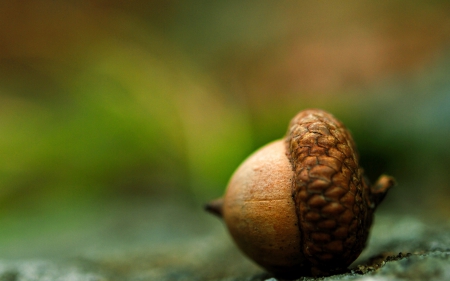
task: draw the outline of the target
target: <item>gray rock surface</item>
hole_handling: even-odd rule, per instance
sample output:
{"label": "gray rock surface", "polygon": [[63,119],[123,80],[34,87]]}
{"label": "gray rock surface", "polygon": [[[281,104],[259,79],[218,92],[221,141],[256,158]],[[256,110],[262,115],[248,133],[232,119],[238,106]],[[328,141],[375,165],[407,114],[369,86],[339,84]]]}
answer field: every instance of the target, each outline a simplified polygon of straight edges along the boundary
{"label": "gray rock surface", "polygon": [[[9,245],[0,245],[4,249],[0,262],[0,281],[24,281],[39,280],[82,281],[115,280],[133,281],[142,280],[164,280],[269,281],[277,280],[256,266],[239,252],[231,240],[224,226],[219,220],[204,213],[200,207],[192,208],[180,206],[175,202],[164,202],[154,203],[143,202],[131,204],[113,204],[104,206],[96,211],[90,210],[90,215],[77,221],[77,227],[67,229],[67,225],[59,229],[48,229],[53,235],[31,235],[25,240],[9,241]],[[377,215],[367,249],[352,266],[348,273],[319,279],[325,280],[450,280],[450,246],[449,224],[429,225],[414,217],[398,216],[385,212]],[[303,277],[298,280],[316,280],[310,277]],[[42,218],[44,224],[48,216]]]}

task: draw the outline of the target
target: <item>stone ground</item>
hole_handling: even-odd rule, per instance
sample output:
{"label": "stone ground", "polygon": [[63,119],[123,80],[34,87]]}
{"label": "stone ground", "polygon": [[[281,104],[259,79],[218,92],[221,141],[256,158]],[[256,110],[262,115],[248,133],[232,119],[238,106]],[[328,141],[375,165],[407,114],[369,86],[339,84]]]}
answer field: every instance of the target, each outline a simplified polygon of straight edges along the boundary
{"label": "stone ground", "polygon": [[[88,209],[82,207],[57,217],[57,221],[66,221],[61,227],[40,228],[39,234],[33,231],[31,220],[52,224],[48,214],[38,215],[23,222],[30,227],[28,233],[17,234],[17,239],[12,239],[0,245],[2,250],[0,254],[0,281],[30,281],[35,280],[82,281],[125,280],[123,281],[156,280],[272,281],[277,280],[250,262],[236,249],[221,222],[197,208],[180,207],[174,202],[162,202],[150,204],[146,202],[132,204],[108,203],[98,208]],[[316,279],[324,280],[450,280],[450,224],[446,223],[429,225],[414,217],[396,216],[385,212],[377,215],[368,247],[346,274]],[[16,224],[9,224],[4,220],[3,225],[13,233],[14,228],[21,230]],[[298,280],[317,280],[309,277],[303,277]]]}

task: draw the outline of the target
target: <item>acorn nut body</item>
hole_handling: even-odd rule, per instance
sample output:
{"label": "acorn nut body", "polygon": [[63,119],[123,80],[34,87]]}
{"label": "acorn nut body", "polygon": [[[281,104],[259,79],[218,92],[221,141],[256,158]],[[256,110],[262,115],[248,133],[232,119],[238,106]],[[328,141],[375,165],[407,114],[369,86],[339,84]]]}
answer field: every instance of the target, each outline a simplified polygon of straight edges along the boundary
{"label": "acorn nut body", "polygon": [[358,157],[353,139],[343,124],[330,114],[322,110],[312,109],[300,112],[291,120],[286,137],[268,144],[257,151],[244,161],[233,174],[223,198],[213,201],[206,206],[207,210],[223,218],[230,233],[239,248],[256,263],[277,276],[291,278],[308,275],[321,276],[342,272],[356,259],[364,248],[372,221],[375,208],[383,199],[387,191],[394,183],[393,178],[382,175],[374,186],[370,186],[358,164]]}

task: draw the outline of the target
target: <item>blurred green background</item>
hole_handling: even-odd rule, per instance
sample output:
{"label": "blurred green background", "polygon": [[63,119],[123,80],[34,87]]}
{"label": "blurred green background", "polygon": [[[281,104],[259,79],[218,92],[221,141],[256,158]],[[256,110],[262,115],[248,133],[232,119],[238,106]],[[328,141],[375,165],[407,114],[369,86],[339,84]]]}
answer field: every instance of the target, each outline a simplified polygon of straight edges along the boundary
{"label": "blurred green background", "polygon": [[324,108],[343,121],[353,134],[359,149],[363,167],[373,182],[382,172],[396,177],[399,185],[389,194],[380,211],[423,217],[433,215],[431,220],[448,220],[450,192],[450,7],[449,1],[376,1],[316,2],[251,0],[247,1],[158,0],[8,1],[0,2],[0,222],[2,226],[0,245],[4,255],[19,256],[28,250],[16,246],[33,236],[45,241],[50,233],[71,233],[87,220],[95,225],[98,213],[116,215],[110,208],[126,208],[138,201],[147,204],[185,205],[200,210],[203,203],[222,194],[231,174],[243,159],[260,146],[284,135],[289,121],[299,111],[312,107]]}

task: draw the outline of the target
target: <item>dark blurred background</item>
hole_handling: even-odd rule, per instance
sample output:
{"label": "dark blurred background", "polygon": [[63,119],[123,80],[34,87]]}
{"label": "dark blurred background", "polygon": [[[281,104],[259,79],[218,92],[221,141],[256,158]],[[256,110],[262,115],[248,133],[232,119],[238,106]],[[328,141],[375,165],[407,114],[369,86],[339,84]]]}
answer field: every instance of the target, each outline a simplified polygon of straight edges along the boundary
{"label": "dark blurred background", "polygon": [[[98,224],[98,218],[114,220],[138,203],[144,205],[184,206],[199,211],[203,203],[222,194],[233,171],[246,156],[259,147],[284,135],[289,121],[299,111],[312,107],[325,109],[343,121],[353,134],[360,152],[361,162],[372,182],[383,172],[395,176],[398,182],[379,212],[418,216],[427,220],[448,221],[450,192],[450,7],[449,1],[386,1],[307,2],[254,0],[248,1],[160,0],[10,1],[0,2],[0,225],[0,248],[4,256],[23,256],[33,249],[27,241],[41,249],[52,244],[47,240],[60,241],[59,247],[69,241],[95,236],[97,232],[79,238],[76,231]],[[204,220],[199,214],[193,220]]]}

